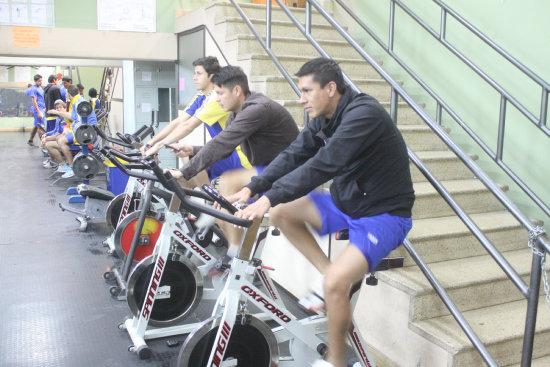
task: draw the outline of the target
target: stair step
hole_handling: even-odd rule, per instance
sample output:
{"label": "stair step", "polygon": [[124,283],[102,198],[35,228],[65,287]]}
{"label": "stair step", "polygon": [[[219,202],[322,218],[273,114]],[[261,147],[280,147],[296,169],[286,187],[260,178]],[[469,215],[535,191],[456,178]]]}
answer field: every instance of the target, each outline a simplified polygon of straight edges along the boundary
{"label": "stair step", "polygon": [[[224,27],[220,31],[225,32],[221,34],[240,34],[249,35],[253,34],[247,24],[243,21],[241,17],[223,17],[216,20],[215,25]],[[303,33],[289,20],[285,21],[281,20],[273,20],[271,24],[271,34],[272,36],[297,38],[304,37]],[[330,24],[326,23],[313,23],[311,29],[311,35],[316,39],[321,38],[331,40],[342,40],[342,37]],[[263,37],[265,37],[266,31],[266,23],[265,18],[261,19],[254,18],[250,20],[258,33]]]}
{"label": "stair step", "polygon": [[[429,268],[445,289],[455,304],[462,312],[519,300],[524,297],[490,255],[487,255],[450,260],[429,264]],[[450,313],[418,267],[407,267],[379,273],[377,278],[415,297],[411,312],[411,320],[416,321],[439,316],[449,315]],[[521,277],[528,282],[531,266],[532,252],[524,242],[523,249],[503,253],[503,255]]]}
{"label": "stair step", "polygon": [[[271,46],[273,53],[277,55],[281,53],[291,53],[309,56],[312,58],[320,56],[318,51],[303,37],[298,38],[273,36]],[[264,52],[263,48],[254,35],[228,35],[226,39],[228,47],[236,47],[232,44],[236,43],[237,53],[239,55]],[[329,40],[316,40],[324,50],[330,55],[338,55],[339,57],[356,59],[360,56],[353,48],[349,47],[347,41]]]}
{"label": "stair step", "polygon": [[[280,72],[269,56],[264,53],[257,53],[259,54],[239,55],[237,59],[238,63],[251,78],[258,76],[275,75],[280,75]],[[356,78],[379,79],[379,74],[364,60],[359,58],[351,59],[345,59],[334,57],[333,59],[337,62],[345,73],[352,79]],[[277,57],[283,66],[290,75],[294,75],[299,70],[301,66],[313,58],[306,56],[301,56],[281,55],[277,54]],[[380,61],[378,65],[383,65]]]}
{"label": "stair step", "polygon": [[[503,210],[505,208],[501,204],[485,186],[483,183],[476,179],[467,179],[463,180],[458,180],[442,181],[443,186],[447,189],[462,208],[469,214],[491,211]],[[442,216],[447,216],[455,213],[429,182],[418,182],[414,184],[416,199],[413,209],[413,218],[417,219],[426,218],[434,218]],[[507,191],[507,187],[503,186],[502,189]]]}
{"label": "stair step", "polygon": [[[417,252],[426,263],[431,263],[486,254],[486,251],[476,238],[456,215],[447,216],[445,217],[420,219],[413,219],[413,227],[407,237]],[[527,233],[512,215],[505,211],[476,213],[469,216],[483,232],[488,239],[501,251],[511,251],[524,248],[528,238]],[[393,252],[391,256],[404,256],[404,266],[416,265],[402,245]]]}
{"label": "stair step", "polygon": [[[472,328],[488,349],[499,365],[508,365],[520,362],[527,302],[522,300],[464,312],[465,317]],[[411,323],[410,328],[452,354],[452,360],[448,365],[454,367],[462,367],[481,366],[485,365],[481,357],[452,316],[442,316],[440,317]],[[550,341],[550,313],[543,298],[539,302],[539,308],[533,355],[534,358],[544,357],[548,356]]]}
{"label": "stair step", "polygon": [[[546,367],[550,366],[550,356],[545,356],[545,357],[534,359],[533,359],[531,364],[530,367]],[[507,366],[505,367],[521,367],[521,365],[522,364],[518,363],[516,364],[515,364]]]}
{"label": "stair step", "polygon": [[[428,133],[431,129],[425,125],[424,126],[416,125],[421,119],[411,107],[406,102],[398,102],[398,125],[414,125],[420,131]],[[295,100],[275,100],[280,104],[286,108],[299,126],[303,126],[303,122],[304,110],[302,106],[299,102],[297,95]],[[431,146],[427,146],[422,149],[417,149],[417,151],[424,150],[422,151],[435,150],[447,150],[446,146],[442,141],[438,139],[440,143],[436,143]],[[384,108],[389,112],[390,108],[390,102],[379,101]],[[436,134],[431,134],[433,138]]]}
{"label": "stair step", "polygon": [[[240,3],[238,4],[249,18],[264,19],[266,18],[266,6],[253,4]],[[239,16],[235,8],[229,2],[213,2],[211,6],[216,6],[216,17],[224,17],[228,16],[232,17]],[[272,20],[278,20],[287,21],[290,19],[279,6],[272,6]],[[289,7],[293,15],[303,24],[305,23],[305,9]],[[328,24],[325,18],[315,10],[312,13],[312,23],[323,23]]]}
{"label": "stair step", "polygon": [[[416,153],[419,158],[425,163],[431,173],[435,175],[440,180],[452,180],[474,178],[474,174],[467,167],[452,151],[421,151]],[[417,167],[411,162],[410,164],[411,170],[411,174],[413,182],[422,182],[427,180]],[[472,159],[476,160],[478,156],[472,156]]]}
{"label": "stair step", "polygon": [[446,150],[447,147],[443,141],[426,125],[399,125],[399,129],[408,146],[414,151],[425,151]]}
{"label": "stair step", "polygon": [[[250,78],[250,89],[261,92],[273,99],[284,99],[296,94],[285,78],[282,76],[272,76],[254,77]],[[391,87],[384,79],[361,79],[357,78],[352,81],[358,86],[360,90],[372,96],[378,100],[389,100],[391,95]],[[298,85],[298,78],[294,77],[293,80]]]}

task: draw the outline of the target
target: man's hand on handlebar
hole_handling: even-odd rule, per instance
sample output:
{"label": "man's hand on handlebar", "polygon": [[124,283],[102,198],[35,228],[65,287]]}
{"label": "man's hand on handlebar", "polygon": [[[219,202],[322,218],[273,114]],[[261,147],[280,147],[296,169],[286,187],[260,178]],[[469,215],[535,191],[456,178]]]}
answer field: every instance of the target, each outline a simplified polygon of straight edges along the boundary
{"label": "man's hand on handlebar", "polygon": [[139,149],[139,150],[143,156],[146,156],[146,152],[151,146],[147,144],[143,144]]}
{"label": "man's hand on handlebar", "polygon": [[152,147],[146,150],[145,151],[144,156],[149,156],[157,154],[160,149],[165,145],[160,143],[155,143]]}
{"label": "man's hand on handlebar", "polygon": [[[236,193],[225,198],[232,204],[237,202],[244,203],[248,203],[251,197],[251,190],[245,187]],[[218,210],[221,210],[222,208],[220,204],[216,202],[214,202],[214,208]]]}
{"label": "man's hand on handlebar", "polygon": [[270,200],[266,196],[262,196],[254,203],[241,210],[234,214],[236,216],[240,218],[251,220],[258,218],[262,218],[268,211],[271,207]]}
{"label": "man's hand on handlebar", "polygon": [[193,147],[190,145],[182,143],[177,143],[175,144],[163,144],[166,148],[171,150],[177,156],[181,158],[187,157],[193,154]]}
{"label": "man's hand on handlebar", "polygon": [[166,172],[167,171],[176,179],[181,179],[183,176],[182,172],[180,170],[174,169],[168,169],[164,171]]}

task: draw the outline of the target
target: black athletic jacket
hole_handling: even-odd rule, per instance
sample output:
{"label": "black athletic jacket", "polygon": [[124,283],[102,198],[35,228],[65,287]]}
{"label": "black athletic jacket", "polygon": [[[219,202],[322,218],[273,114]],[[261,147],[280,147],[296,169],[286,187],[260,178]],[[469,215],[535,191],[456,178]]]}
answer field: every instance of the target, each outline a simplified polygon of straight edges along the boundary
{"label": "black athletic jacket", "polygon": [[376,215],[386,213],[410,218],[415,197],[410,174],[408,157],[405,143],[399,131],[384,108],[371,96],[357,93],[348,88],[341,98],[334,114],[330,120],[320,117],[311,120],[291,145],[284,151],[258,176],[254,177],[248,187],[254,194],[269,190],[265,194],[270,200],[272,206],[291,201],[303,196],[330,179],[334,179],[330,189],[334,202],[340,210],[354,218]]}
{"label": "black athletic jacket", "polygon": [[[54,102],[58,99],[62,99],[61,93],[57,85],[50,83],[44,89],[44,93],[45,111],[51,110],[56,108],[55,107]],[[54,119],[58,116],[56,115],[50,114],[45,114],[48,119],[56,120]]]}

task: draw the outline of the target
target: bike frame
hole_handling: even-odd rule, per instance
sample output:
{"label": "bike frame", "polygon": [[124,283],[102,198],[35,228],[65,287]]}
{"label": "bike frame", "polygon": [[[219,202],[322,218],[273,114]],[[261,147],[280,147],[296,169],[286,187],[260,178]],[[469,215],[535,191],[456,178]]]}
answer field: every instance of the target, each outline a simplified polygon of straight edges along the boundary
{"label": "bike frame", "polygon": [[[145,340],[189,333],[197,327],[198,323],[147,330],[148,322],[156,299],[160,296],[165,297],[170,291],[159,287],[172,245],[172,241],[177,242],[182,248],[186,250],[186,254],[191,254],[202,263],[197,267],[202,276],[206,276],[208,271],[212,268],[217,260],[217,257],[198,244],[190,234],[192,229],[179,213],[180,199],[174,194],[167,212],[159,238],[152,255],[156,257],[153,274],[149,283],[146,298],[140,311],[139,315],[125,321],[124,325],[133,343],[133,351],[138,352],[147,346]],[[220,287],[204,289],[201,299],[217,299]]]}

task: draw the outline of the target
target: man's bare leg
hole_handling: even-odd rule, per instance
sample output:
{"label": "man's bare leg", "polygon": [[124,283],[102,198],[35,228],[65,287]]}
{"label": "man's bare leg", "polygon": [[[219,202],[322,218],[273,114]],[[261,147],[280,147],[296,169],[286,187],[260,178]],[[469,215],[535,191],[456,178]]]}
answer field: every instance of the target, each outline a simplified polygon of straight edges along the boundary
{"label": "man's bare leg", "polygon": [[57,142],[63,155],[64,156],[67,163],[70,167],[72,167],[73,161],[73,156],[71,152],[67,138],[63,135],[61,135],[57,138]]}
{"label": "man's bare leg", "polygon": [[348,331],[351,324],[352,315],[349,297],[350,286],[361,279],[368,272],[369,266],[362,252],[353,244],[349,244],[336,260],[326,269],[324,284],[324,296],[328,319],[328,331],[329,343],[328,354],[326,359],[336,367],[345,367],[346,340]]}
{"label": "man's bare leg", "polygon": [[285,236],[293,245],[297,249],[313,264],[320,273],[324,274],[331,262],[322,250],[306,225],[306,223],[316,229],[322,229],[322,219],[314,203],[306,196],[285,204],[281,204],[271,209],[270,214],[271,223],[279,228]]}
{"label": "man's bare leg", "polygon": [[45,147],[47,149],[49,156],[50,154],[51,159],[58,163],[62,163],[63,161],[62,153],[56,141],[50,141],[46,142]]}
{"label": "man's bare leg", "polygon": [[[241,189],[247,184],[249,183],[252,177],[257,175],[257,171],[254,167],[253,169],[240,169],[228,171],[224,173],[220,177],[219,191],[222,196],[226,197],[235,193]],[[217,221],[227,238],[229,245],[228,254],[235,256],[242,239],[244,231],[242,229],[235,227],[229,223],[224,221]]]}
{"label": "man's bare leg", "polygon": [[34,138],[38,130],[38,129],[35,124],[32,129],[30,134],[29,141],[30,142],[32,143],[34,140]]}

